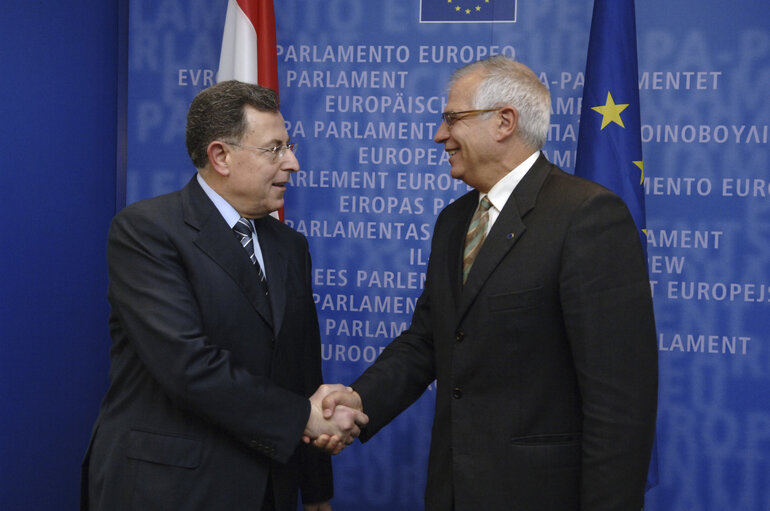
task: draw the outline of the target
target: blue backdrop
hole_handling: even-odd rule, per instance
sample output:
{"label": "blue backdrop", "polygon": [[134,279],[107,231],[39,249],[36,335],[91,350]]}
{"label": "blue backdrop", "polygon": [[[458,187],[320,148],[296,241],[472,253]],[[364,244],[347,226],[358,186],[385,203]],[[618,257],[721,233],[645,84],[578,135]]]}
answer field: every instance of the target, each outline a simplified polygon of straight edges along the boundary
{"label": "blue backdrop", "polygon": [[[770,109],[770,12],[757,1],[713,2],[646,0],[636,6],[649,262],[659,336],[660,372],[659,440],[660,484],[647,494],[649,511],[721,510],[764,511],[770,510],[770,219],[768,144]],[[503,53],[529,64],[549,87],[553,98],[552,126],[545,153],[568,172],[574,164],[592,0],[495,0],[452,24],[444,3],[415,0],[388,2],[282,0],[276,3],[280,97],[302,168],[287,193],[286,222],[308,236],[313,256],[326,381],[350,382],[408,322],[424,276],[433,221],[441,207],[468,189],[450,179],[441,147],[432,142],[445,99],[444,83],[455,67],[492,53]],[[113,202],[118,48],[117,9],[93,1],[93,9],[62,7],[47,0],[52,18],[39,18],[32,8],[12,7],[3,18],[3,60],[14,72],[14,83],[5,83],[3,142],[8,157],[0,205],[25,222],[3,227],[3,239],[24,239],[3,250],[2,330],[2,501],[11,509],[72,509],[76,500],[78,466],[104,385],[107,363],[104,242]],[[128,19],[126,169],[125,194],[129,202],[182,187],[194,172],[184,149],[184,119],[191,97],[215,80],[226,0],[130,0]],[[421,510],[434,396],[431,391],[365,446],[356,444],[335,458],[336,510]],[[23,234],[32,212],[45,211],[51,237],[30,239]],[[11,40],[32,41],[11,53]]]}
{"label": "blue backdrop", "polygon": [[45,0],[33,2],[4,2],[0,19],[0,57],[4,77],[0,82],[0,143],[2,184],[0,188],[0,358],[0,509],[11,511],[41,511],[78,509],[80,464],[100,400],[106,390],[108,349],[105,248],[108,225],[116,210],[117,111],[119,26],[118,3],[99,0],[55,1]]}

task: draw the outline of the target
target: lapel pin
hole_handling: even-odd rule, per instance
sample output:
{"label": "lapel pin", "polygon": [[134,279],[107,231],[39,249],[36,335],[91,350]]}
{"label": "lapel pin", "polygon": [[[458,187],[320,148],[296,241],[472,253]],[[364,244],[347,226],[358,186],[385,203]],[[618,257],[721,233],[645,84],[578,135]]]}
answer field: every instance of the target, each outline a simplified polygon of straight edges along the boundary
{"label": "lapel pin", "polygon": [[507,235],[507,239],[513,239],[515,235],[514,233],[508,233]]}

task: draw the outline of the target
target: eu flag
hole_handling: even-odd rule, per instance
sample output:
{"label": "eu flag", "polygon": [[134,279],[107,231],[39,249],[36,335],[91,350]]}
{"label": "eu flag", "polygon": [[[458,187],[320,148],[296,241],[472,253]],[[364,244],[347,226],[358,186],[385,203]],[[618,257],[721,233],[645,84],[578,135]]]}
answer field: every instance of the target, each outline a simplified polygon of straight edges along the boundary
{"label": "eu flag", "polygon": [[602,184],[623,198],[633,217],[639,230],[643,245],[646,246],[644,196],[642,183],[643,175],[635,15],[633,0],[595,0],[590,34],[575,167],[575,174]]}
{"label": "eu flag", "polygon": [[420,23],[436,22],[445,23],[453,22],[457,23],[490,22],[516,22],[516,6],[517,0],[421,0]]}
{"label": "eu flag", "polygon": [[[646,247],[642,151],[634,0],[595,0],[589,42],[575,169],[575,174],[601,184],[618,194],[625,202],[631,213],[638,228],[643,247]],[[647,490],[658,483],[657,439],[655,441],[647,481]]]}

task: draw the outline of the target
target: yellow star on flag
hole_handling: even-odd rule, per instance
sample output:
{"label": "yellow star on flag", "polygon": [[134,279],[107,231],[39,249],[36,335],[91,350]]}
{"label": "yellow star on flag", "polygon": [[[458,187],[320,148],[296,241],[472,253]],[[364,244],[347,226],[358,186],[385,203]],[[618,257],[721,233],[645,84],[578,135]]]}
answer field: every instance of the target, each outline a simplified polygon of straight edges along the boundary
{"label": "yellow star on flag", "polygon": [[644,176],[643,161],[633,161],[632,163],[638,167],[639,169],[640,167],[641,173],[640,184],[643,184]]}
{"label": "yellow star on flag", "polygon": [[605,105],[601,106],[592,107],[592,109],[603,115],[601,127],[602,131],[609,123],[614,122],[624,128],[625,127],[621,118],[620,113],[628,107],[628,104],[615,104],[610,92],[608,91],[607,97]]}

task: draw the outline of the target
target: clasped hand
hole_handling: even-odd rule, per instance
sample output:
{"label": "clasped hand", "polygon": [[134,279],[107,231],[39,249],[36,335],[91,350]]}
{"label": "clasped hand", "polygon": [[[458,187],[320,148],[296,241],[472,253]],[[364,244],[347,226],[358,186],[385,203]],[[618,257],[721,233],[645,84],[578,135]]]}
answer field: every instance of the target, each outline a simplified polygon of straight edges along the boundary
{"label": "clasped hand", "polygon": [[368,423],[369,419],[363,412],[358,395],[349,387],[339,384],[324,384],[310,397],[311,411],[303,436],[303,442],[308,443],[313,442],[314,446],[330,454],[337,454],[354,441],[360,435],[361,429]]}

